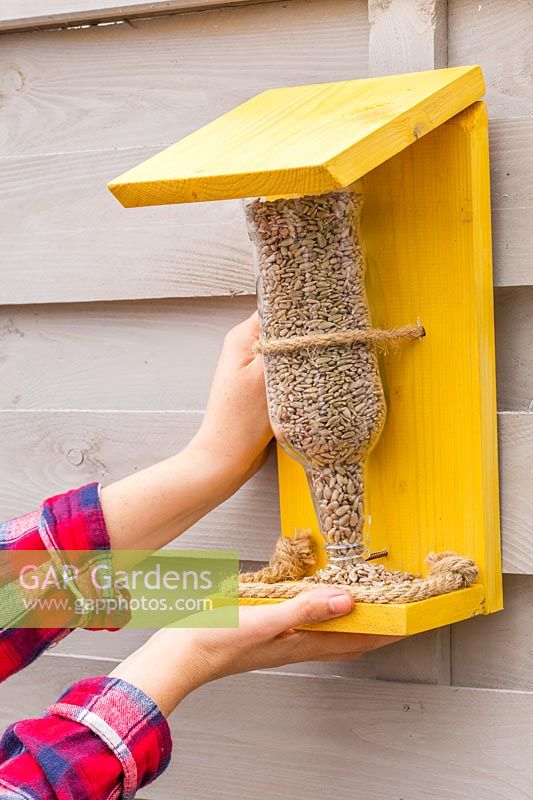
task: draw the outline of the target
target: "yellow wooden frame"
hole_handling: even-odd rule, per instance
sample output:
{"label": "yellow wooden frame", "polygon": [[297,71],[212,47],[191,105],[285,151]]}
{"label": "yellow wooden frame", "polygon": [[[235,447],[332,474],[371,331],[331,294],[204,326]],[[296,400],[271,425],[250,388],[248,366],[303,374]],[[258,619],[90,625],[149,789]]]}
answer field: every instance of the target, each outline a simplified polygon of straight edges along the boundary
{"label": "yellow wooden frame", "polygon": [[[474,559],[479,568],[479,584],[464,590],[410,604],[360,604],[346,617],[312,627],[329,630],[407,635],[501,609],[502,603],[499,522],[487,115],[484,103],[474,102],[484,90],[480,68],[470,67],[424,73],[285,90],[259,96],[113,182],[109,187],[126,206],[283,192],[324,191],[359,179],[365,203],[360,228],[367,258],[367,289],[375,326],[396,327],[420,318],[428,332],[426,338],[380,359],[389,410],[384,431],[367,462],[367,528],[373,549],[387,549],[386,567],[425,572],[424,558],[431,551],[452,550]],[[321,545],[317,522],[303,468],[278,448],[282,534],[291,536],[296,528],[309,528]],[[212,153],[191,160],[194,148],[204,148],[214,135]],[[336,112],[340,128],[337,137],[331,123]],[[275,116],[265,121],[265,102]],[[284,140],[284,114],[290,117]],[[296,131],[298,114],[301,118],[299,139]],[[239,153],[231,136],[238,134]],[[243,603],[266,602],[252,597]],[[290,95],[290,108],[282,105]]]}

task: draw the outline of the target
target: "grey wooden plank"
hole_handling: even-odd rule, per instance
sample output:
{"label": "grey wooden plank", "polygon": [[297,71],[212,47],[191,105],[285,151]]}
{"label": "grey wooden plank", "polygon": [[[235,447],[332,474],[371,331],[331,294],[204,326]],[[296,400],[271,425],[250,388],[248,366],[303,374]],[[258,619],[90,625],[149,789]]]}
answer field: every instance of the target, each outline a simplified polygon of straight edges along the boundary
{"label": "grey wooden plank", "polygon": [[175,141],[260,91],[271,87],[363,77],[367,74],[368,24],[365,0],[293,0],[217,9],[144,20],[130,20],[125,24],[52,31],[10,34],[3,37],[0,83],[5,89],[2,98],[2,155],[25,155],[160,144]]}
{"label": "grey wooden plank", "polygon": [[498,409],[508,411],[533,411],[533,286],[502,287],[495,290],[496,349]]}
{"label": "grey wooden plank", "polygon": [[533,572],[533,458],[532,454],[533,440],[533,413],[522,412],[518,413],[505,412],[499,414],[499,433],[500,481],[503,571],[509,573],[523,573],[528,574]]}
{"label": "grey wooden plank", "polygon": [[[255,296],[106,303],[21,305],[0,307],[0,408],[48,409],[77,408],[128,410],[200,410],[204,408],[219,351],[226,331],[254,311]],[[533,287],[496,287],[495,300],[498,407],[501,411],[531,410],[533,401]]]}
{"label": "grey wooden plank", "polygon": [[[95,480],[105,484],[165,458],[185,446],[197,429],[202,415],[194,412],[5,412],[0,412],[0,483],[0,519],[5,519],[36,507],[43,499],[56,493]],[[242,558],[260,560],[269,558],[279,534],[279,509],[276,474],[275,451],[271,451],[270,459],[260,472],[231,498],[194,526],[176,541],[176,548],[227,548],[240,550]]]}
{"label": "grey wooden plank", "polygon": [[383,0],[369,0],[368,5],[370,27],[369,40],[369,74],[375,76],[405,73],[445,67],[447,63],[447,0],[390,0],[384,4]]}
{"label": "grey wooden plank", "polygon": [[479,625],[468,621],[452,626],[452,684],[503,689],[533,690],[532,627],[533,577],[529,575],[506,575],[504,579],[504,611],[478,620]]}
{"label": "grey wooden plank", "polygon": [[255,296],[237,297],[128,302],[0,307],[0,408],[80,408],[126,410],[201,410],[205,408],[211,382],[225,333],[253,312],[256,306]]}
{"label": "grey wooden plank", "polygon": [[5,258],[0,293],[0,303],[55,302],[208,295],[249,294],[255,290],[251,253],[239,202],[208,203],[129,210],[123,209],[107,190],[105,182],[122,169],[142,159],[155,148],[142,148],[9,159],[0,161],[2,180],[0,187],[0,228]]}
{"label": "grey wooden plank", "polygon": [[[13,304],[221,295],[255,292],[251,253],[239,203],[234,201],[124,210],[105,189],[107,179],[149,156],[157,147],[9,158],[0,161],[0,229],[5,257],[0,303]],[[530,253],[532,232],[529,220],[532,212],[533,158],[530,143],[533,132],[533,120],[497,120],[491,124],[493,225],[494,231],[494,278],[496,286],[531,285],[533,278]]]}
{"label": "grey wooden plank", "polygon": [[450,66],[466,64],[481,64],[487,84],[487,98],[491,116],[504,117],[529,116],[533,115],[533,83],[531,79],[531,53],[533,46],[533,27],[530,22],[533,17],[533,4],[531,0],[519,0],[513,3],[506,0],[448,0],[449,11],[448,26],[448,56]]}
{"label": "grey wooden plank", "polygon": [[[225,679],[206,686],[189,696],[171,717],[175,753],[169,770],[154,784],[143,789],[142,796],[159,800],[200,797],[204,800],[227,800],[253,793],[258,800],[268,800],[281,794],[294,800],[316,800],[333,794],[340,800],[368,800],[369,795],[378,800],[451,800],[528,800],[533,776],[531,753],[533,694],[521,692],[467,689],[274,674],[255,673]],[[108,662],[45,656],[18,676],[12,678],[0,688],[0,723],[4,726],[15,719],[36,714],[72,682],[89,675],[108,672],[113,665]]]}
{"label": "grey wooden plank", "polygon": [[489,130],[491,169],[491,193],[493,238],[494,282],[496,286],[521,285],[532,285],[533,269],[531,258],[531,218],[533,211],[533,160],[529,157],[532,151],[533,131],[533,120],[525,119],[491,119]]}
{"label": "grey wooden plank", "polygon": [[[530,206],[523,208],[502,208],[493,210],[492,219],[494,282],[496,286],[521,285],[531,285],[533,278],[533,270],[531,264],[531,222],[532,210]],[[528,171],[527,164],[523,167]]]}
{"label": "grey wooden plank", "polygon": [[156,0],[149,2],[142,0],[123,0],[119,3],[114,0],[22,0],[0,0],[0,32],[5,32],[36,29],[99,23],[111,20],[120,20],[182,12],[188,12],[232,5],[249,4],[251,0],[184,0]]}
{"label": "grey wooden plank", "polygon": [[355,661],[325,662],[308,662],[282,667],[280,671],[296,674],[309,674],[325,676],[427,684],[450,684],[450,640],[449,627],[442,628],[413,636],[389,646],[367,654]]}
{"label": "grey wooden plank", "polygon": [[[91,480],[107,483],[166,457],[189,440],[199,424],[200,414],[195,412],[16,411],[0,410],[0,519],[29,511],[46,497]],[[267,466],[232,498],[181,537],[178,546],[196,547],[200,541],[207,548],[238,548],[242,559],[268,560],[279,532],[279,511],[274,459],[273,455]],[[533,573],[533,495],[531,491],[531,471],[533,439],[533,413],[499,413],[501,507],[504,568],[506,572]]]}
{"label": "grey wooden plank", "polygon": [[503,119],[490,118],[489,125],[492,208],[515,210],[533,207],[533,162],[528,157],[533,139],[533,121],[528,117]]}
{"label": "grey wooden plank", "polygon": [[450,684],[451,676],[450,633],[450,626],[445,627],[408,638],[389,647],[380,649],[370,656],[376,667],[375,678],[380,680],[397,681],[406,681],[433,684]]}

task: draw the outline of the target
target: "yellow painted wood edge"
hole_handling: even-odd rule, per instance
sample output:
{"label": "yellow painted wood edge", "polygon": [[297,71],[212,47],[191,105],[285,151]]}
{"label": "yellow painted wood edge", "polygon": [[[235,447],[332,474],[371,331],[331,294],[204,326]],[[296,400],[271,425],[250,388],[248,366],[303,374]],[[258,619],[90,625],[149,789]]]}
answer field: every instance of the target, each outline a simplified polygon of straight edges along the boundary
{"label": "yellow painted wood edge", "polygon": [[484,102],[476,102],[459,117],[460,123],[468,132],[470,139],[470,162],[472,189],[472,213],[476,223],[473,230],[474,242],[474,254],[473,267],[476,271],[480,301],[477,305],[478,317],[476,327],[478,337],[480,380],[482,391],[480,413],[482,460],[482,487],[484,522],[484,547],[485,557],[483,581],[486,588],[485,614],[489,614],[503,609],[499,490],[496,379],[492,255],[491,211],[490,202],[490,174],[487,106]]}
{"label": "yellow painted wood edge", "polygon": [[481,67],[477,66],[466,67],[446,88],[446,103],[440,94],[426,98],[415,106],[390,120],[380,128],[379,137],[374,135],[359,141],[352,147],[346,149],[324,164],[335,186],[344,187],[363,176],[425,135],[443,124],[485,95],[486,87]]}
{"label": "yellow painted wood edge", "polygon": [[289,194],[296,196],[318,194],[328,191],[344,188],[347,184],[338,182],[331,174],[329,169],[321,165],[314,165],[289,170],[279,169],[236,174],[222,174],[203,177],[138,180],[131,176],[135,168],[107,183],[107,187],[124,208],[179,204],[267,196],[285,196]]}
{"label": "yellow painted wood edge", "polygon": [[[225,172],[222,164],[216,173],[184,177],[166,178],[157,174],[160,152],[107,183],[108,188],[124,207],[134,207],[211,201],[268,195],[315,194],[344,188],[454,116],[485,94],[485,84],[481,67],[474,65],[447,69],[457,72],[457,76],[442,90],[426,98],[383,123],[380,128],[324,161],[306,165],[274,167],[267,170],[253,169],[233,173]],[[153,164],[156,177],[149,179],[138,178],[138,166],[144,172],[148,164]],[[385,76],[383,80],[400,77],[407,82],[416,78],[417,72],[399,76]],[[248,103],[279,90],[271,89],[251,99]],[[224,115],[199,129],[203,131],[228,115]],[[332,146],[328,137],[325,143],[328,153]],[[194,137],[194,132],[184,139]]]}
{"label": "yellow painted wood edge", "polygon": [[[301,626],[299,629],[351,633],[359,633],[404,636],[412,635],[484,614],[485,594],[484,586],[479,583],[467,588],[409,604],[382,604],[358,603],[350,614],[333,620]],[[239,603],[244,606],[283,602],[279,599],[267,598],[240,598]]]}

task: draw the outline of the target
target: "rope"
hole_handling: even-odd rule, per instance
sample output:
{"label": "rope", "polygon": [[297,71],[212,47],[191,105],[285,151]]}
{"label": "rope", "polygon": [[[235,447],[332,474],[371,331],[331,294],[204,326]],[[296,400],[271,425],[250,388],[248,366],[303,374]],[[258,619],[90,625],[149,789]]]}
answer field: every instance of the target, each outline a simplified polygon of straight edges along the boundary
{"label": "rope", "polygon": [[[448,551],[437,554],[431,552],[425,560],[429,567],[429,575],[425,578],[418,578],[411,576],[409,580],[387,581],[375,581],[370,583],[332,584],[350,593],[356,601],[367,603],[410,603],[465,588],[474,583],[479,572],[473,561],[465,557]],[[315,583],[311,578],[303,580],[308,563],[304,566],[300,561],[300,570],[298,578],[274,582],[267,581],[274,575],[284,574],[283,558],[293,565],[289,569],[292,575],[296,575],[294,552],[302,546],[303,537],[308,533],[300,532],[298,545],[293,539],[287,539],[294,545],[277,549],[272,561],[276,560],[276,568],[269,570],[270,564],[258,572],[240,575],[239,596],[244,597],[275,598],[286,599],[291,598],[304,591],[308,591],[319,586],[332,586],[327,583]],[[261,581],[255,578],[263,574]]]}
{"label": "rope", "polygon": [[295,581],[303,577],[309,567],[315,564],[316,558],[316,550],[314,541],[308,531],[296,530],[294,538],[282,536],[277,541],[274,553],[269,563],[257,572],[249,573],[242,573],[239,577],[240,582],[251,582],[271,584],[288,580]]}
{"label": "rope", "polygon": [[339,331],[303,335],[285,338],[265,339],[259,339],[253,346],[254,352],[271,353],[287,352],[310,347],[324,347],[333,345],[372,344],[384,351],[398,346],[402,340],[414,340],[424,338],[425,330],[421,323],[416,323],[399,328],[388,330],[370,329]]}

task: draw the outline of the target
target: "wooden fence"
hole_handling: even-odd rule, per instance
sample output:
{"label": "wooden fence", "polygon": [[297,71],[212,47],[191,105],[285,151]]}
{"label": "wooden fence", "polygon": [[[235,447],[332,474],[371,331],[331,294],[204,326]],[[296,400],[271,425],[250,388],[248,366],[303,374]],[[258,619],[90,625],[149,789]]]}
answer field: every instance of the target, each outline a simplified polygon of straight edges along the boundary
{"label": "wooden fence", "polygon": [[[48,495],[93,479],[108,482],[165,456],[187,441],[200,422],[223,333],[254,308],[254,279],[238,202],[123,210],[106,190],[105,181],[264,88],[479,62],[485,71],[490,119],[502,516],[506,611],[419,636],[352,663],[309,664],[227,680],[198,691],[174,714],[175,757],[167,774],[141,794],[145,798],[232,798],[251,793],[259,800],[336,798],[390,800],[522,800],[533,786],[533,666],[530,639],[533,628],[533,265],[533,147],[532,0],[331,0],[219,1],[0,0],[0,214],[2,269],[0,295],[0,519],[28,510]],[[0,689],[0,723],[40,711],[65,686],[83,675],[106,672],[147,635],[141,631],[113,634],[80,632]],[[179,546],[237,546],[245,560],[267,559],[279,529],[274,458],[261,473],[228,502],[179,540]]]}

